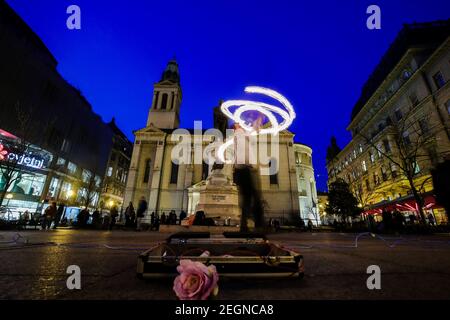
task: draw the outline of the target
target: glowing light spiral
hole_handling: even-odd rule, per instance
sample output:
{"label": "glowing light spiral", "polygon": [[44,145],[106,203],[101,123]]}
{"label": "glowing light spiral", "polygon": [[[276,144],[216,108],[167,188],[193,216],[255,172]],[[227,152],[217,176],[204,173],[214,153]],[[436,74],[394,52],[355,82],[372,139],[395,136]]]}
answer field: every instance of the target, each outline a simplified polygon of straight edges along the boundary
{"label": "glowing light spiral", "polygon": [[[275,91],[270,89],[256,86],[249,86],[245,88],[245,92],[262,94],[270,97],[280,102],[284,108],[266,103],[247,100],[229,100],[222,103],[221,110],[227,117],[237,123],[247,132],[252,135],[267,134],[277,135],[281,131],[287,129],[292,123],[296,116],[294,109],[290,102],[282,95]],[[242,118],[242,114],[249,111],[256,111],[267,117],[270,126],[256,131],[252,125]],[[229,139],[218,148],[218,156],[221,161],[225,163],[224,157],[226,149],[234,143],[234,139]],[[276,116],[277,114],[282,120],[280,124]],[[229,109],[232,107],[237,107],[233,112]]]}

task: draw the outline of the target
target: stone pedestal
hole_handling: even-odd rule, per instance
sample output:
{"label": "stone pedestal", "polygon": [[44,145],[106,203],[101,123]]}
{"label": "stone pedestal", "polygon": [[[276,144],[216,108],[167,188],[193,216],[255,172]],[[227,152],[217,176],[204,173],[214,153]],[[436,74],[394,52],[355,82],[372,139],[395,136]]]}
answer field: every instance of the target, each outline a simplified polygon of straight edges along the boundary
{"label": "stone pedestal", "polygon": [[230,219],[230,225],[237,225],[240,223],[241,211],[239,205],[239,195],[237,187],[232,182],[229,176],[225,174],[226,170],[222,169],[218,169],[213,171],[207,180],[206,184],[199,187],[200,198],[195,211],[204,211],[207,218],[212,218],[223,224],[226,219]]}

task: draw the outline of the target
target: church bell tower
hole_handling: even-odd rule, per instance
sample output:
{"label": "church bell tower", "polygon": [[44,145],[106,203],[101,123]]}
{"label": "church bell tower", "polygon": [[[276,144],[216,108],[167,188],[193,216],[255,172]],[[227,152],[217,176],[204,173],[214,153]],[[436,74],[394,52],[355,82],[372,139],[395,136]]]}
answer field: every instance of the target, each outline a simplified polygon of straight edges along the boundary
{"label": "church bell tower", "polygon": [[175,129],[179,127],[179,114],[182,95],[180,84],[180,79],[178,65],[175,59],[168,62],[168,64],[162,75],[161,80],[157,83],[154,86],[153,98],[147,121],[147,127],[152,125],[160,129]]}

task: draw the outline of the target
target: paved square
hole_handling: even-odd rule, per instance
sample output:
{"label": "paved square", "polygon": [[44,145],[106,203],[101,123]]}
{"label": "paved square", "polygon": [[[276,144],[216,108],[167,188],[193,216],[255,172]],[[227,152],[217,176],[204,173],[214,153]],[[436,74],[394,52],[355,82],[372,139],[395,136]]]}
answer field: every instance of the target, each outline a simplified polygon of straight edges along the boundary
{"label": "paved square", "polygon": [[[251,280],[221,279],[219,299],[450,299],[450,235],[387,237],[383,239],[365,235],[355,241],[356,234],[322,233],[280,233],[268,235],[269,239],[279,242],[304,254],[306,271],[304,279]],[[0,299],[176,299],[172,289],[172,280],[141,280],[136,277],[137,255],[146,248],[166,238],[168,234],[154,232],[57,230],[53,231],[34,231],[18,232],[22,236],[15,243],[11,240],[17,238],[16,232],[0,232]],[[71,291],[66,288],[66,267],[73,264],[80,266],[82,274],[82,289]],[[381,267],[381,290],[368,290],[366,286],[366,268],[373,263]],[[34,245],[23,246],[24,240]]]}

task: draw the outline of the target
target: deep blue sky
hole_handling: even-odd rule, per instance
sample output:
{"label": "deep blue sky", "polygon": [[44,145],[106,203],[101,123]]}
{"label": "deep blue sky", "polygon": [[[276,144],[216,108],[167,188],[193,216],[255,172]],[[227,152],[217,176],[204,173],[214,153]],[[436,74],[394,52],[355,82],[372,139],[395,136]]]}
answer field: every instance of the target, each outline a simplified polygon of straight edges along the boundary
{"label": "deep blue sky", "polygon": [[[126,1],[88,0],[9,0],[7,1],[43,40],[58,61],[60,73],[71,83],[82,91],[98,114],[107,122],[115,115],[119,126],[133,140],[132,131],[145,126],[152,95],[152,85],[158,81],[168,60],[176,55],[180,68],[183,97],[181,112],[181,127],[193,127],[193,120],[203,120],[206,127],[212,126],[212,108],[221,99],[232,99],[242,97],[244,87],[248,85],[266,86],[277,90],[288,98],[296,109],[297,117],[291,129],[296,135],[296,141],[311,145],[319,189],[326,189],[325,153],[331,135],[336,135],[341,146],[348,142],[350,137],[345,129],[349,122],[351,110],[358,97],[363,84],[404,23],[447,19],[450,15],[450,1],[440,0],[415,1],[411,0],[368,1],[362,0],[347,1],[253,0],[194,1],[184,0],[130,0]],[[73,31],[66,29],[66,8],[72,4],[80,5],[82,15],[82,31]],[[371,4],[380,5],[382,12],[382,29],[371,31],[366,28],[366,8]]]}

